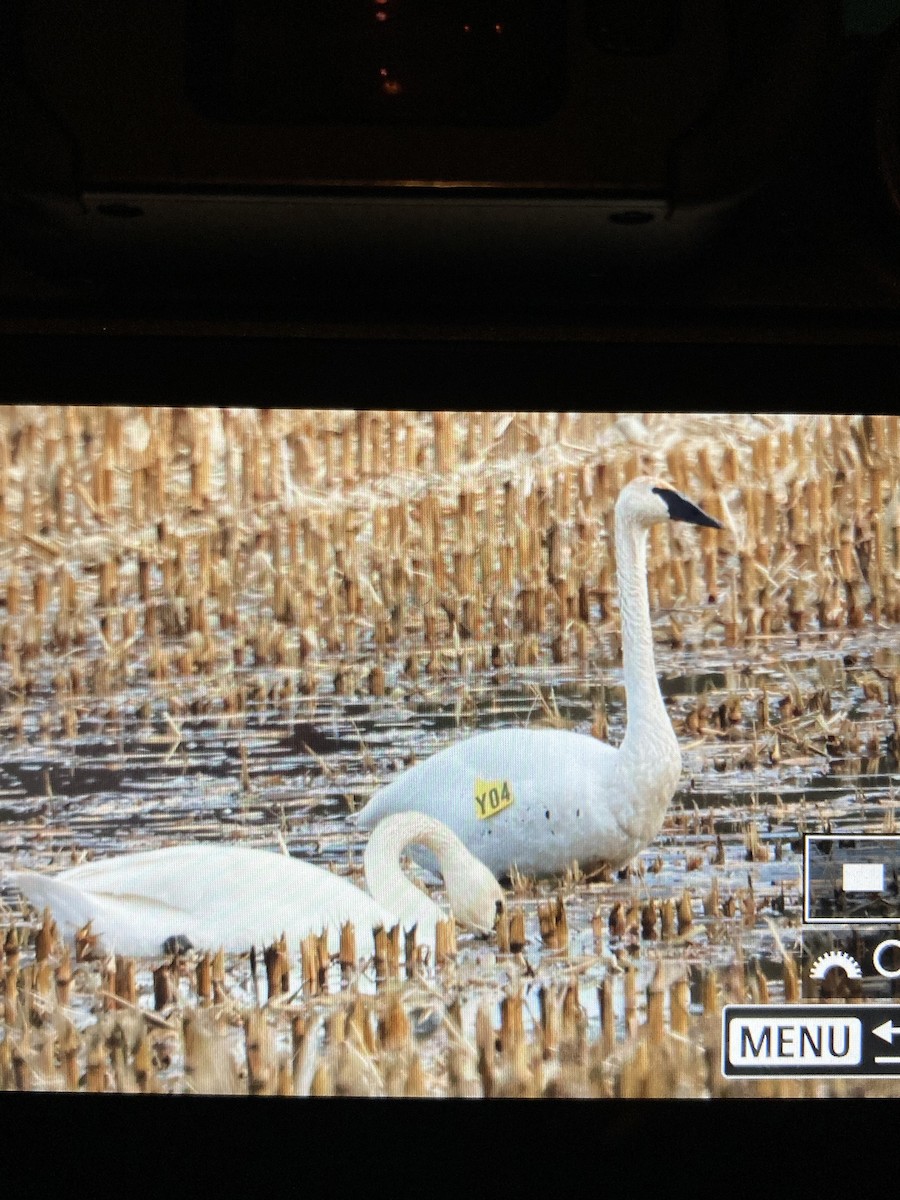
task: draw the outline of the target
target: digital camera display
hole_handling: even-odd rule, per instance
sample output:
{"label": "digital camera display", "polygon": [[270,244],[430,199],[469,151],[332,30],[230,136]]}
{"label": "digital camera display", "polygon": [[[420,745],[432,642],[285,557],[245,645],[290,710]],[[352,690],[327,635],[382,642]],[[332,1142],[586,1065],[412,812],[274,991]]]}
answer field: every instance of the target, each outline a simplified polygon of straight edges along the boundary
{"label": "digital camera display", "polygon": [[36,406],[0,408],[0,866],[2,946],[0,1088],[20,1091],[459,1098],[681,1098],[897,1095],[900,1070],[900,831],[897,826],[900,559],[900,428],[896,415]]}

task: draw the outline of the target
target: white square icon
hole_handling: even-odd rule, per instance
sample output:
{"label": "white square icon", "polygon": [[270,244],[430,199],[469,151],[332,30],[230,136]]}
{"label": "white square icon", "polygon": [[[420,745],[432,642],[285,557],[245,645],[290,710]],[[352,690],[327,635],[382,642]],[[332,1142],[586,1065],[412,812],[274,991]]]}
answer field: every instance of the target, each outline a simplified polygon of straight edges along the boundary
{"label": "white square icon", "polygon": [[884,888],[884,863],[844,863],[842,869],[842,887],[844,892],[881,892]]}

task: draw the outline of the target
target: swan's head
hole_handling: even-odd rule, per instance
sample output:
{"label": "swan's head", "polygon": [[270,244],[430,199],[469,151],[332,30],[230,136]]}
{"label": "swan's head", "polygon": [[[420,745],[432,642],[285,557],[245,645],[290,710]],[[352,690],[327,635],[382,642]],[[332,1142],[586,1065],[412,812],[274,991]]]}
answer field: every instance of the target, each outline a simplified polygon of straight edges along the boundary
{"label": "swan's head", "polygon": [[504,893],[493,873],[460,843],[460,848],[465,856],[458,868],[456,862],[449,863],[444,871],[444,879],[451,910],[456,920],[465,928],[486,935],[493,931],[499,904],[504,901]]}
{"label": "swan's head", "polygon": [[705,512],[665,480],[657,477],[643,476],[634,479],[622,489],[616,502],[615,511],[617,521],[623,520],[645,528],[655,524],[670,520],[680,521],[711,528],[723,528],[722,523]]}
{"label": "swan's head", "polygon": [[[493,873],[470,852],[460,838],[442,822],[414,809],[386,816],[376,826],[364,854],[366,875],[374,895],[383,855],[393,857],[413,843],[428,848],[437,857],[452,915],[463,927],[485,934],[491,933],[494,927],[498,901],[503,901],[504,893]],[[381,900],[390,908],[390,901]]]}
{"label": "swan's head", "polygon": [[438,858],[450,908],[455,919],[464,928],[489,935],[494,929],[498,903],[504,900],[503,890],[492,872],[473,854],[456,834],[440,821],[425,814],[397,814],[418,820],[414,840],[430,849]]}

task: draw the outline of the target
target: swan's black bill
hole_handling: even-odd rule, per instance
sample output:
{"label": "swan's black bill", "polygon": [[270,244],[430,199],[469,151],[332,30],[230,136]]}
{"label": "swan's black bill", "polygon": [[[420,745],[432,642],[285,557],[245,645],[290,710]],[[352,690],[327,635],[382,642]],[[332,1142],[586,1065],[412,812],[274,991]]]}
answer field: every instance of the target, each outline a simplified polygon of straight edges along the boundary
{"label": "swan's black bill", "polygon": [[653,492],[659,496],[666,504],[671,519],[690,523],[700,526],[715,528],[724,528],[722,523],[706,513],[690,501],[673,490],[662,488],[652,488]]}

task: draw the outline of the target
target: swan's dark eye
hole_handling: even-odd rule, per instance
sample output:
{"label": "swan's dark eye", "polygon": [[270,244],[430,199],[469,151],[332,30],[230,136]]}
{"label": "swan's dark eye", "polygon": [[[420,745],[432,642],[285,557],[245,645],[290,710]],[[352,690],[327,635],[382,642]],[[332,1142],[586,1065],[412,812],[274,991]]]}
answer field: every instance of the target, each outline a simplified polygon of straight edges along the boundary
{"label": "swan's dark eye", "polygon": [[549,810],[545,810],[545,819],[550,820],[551,815]]}

